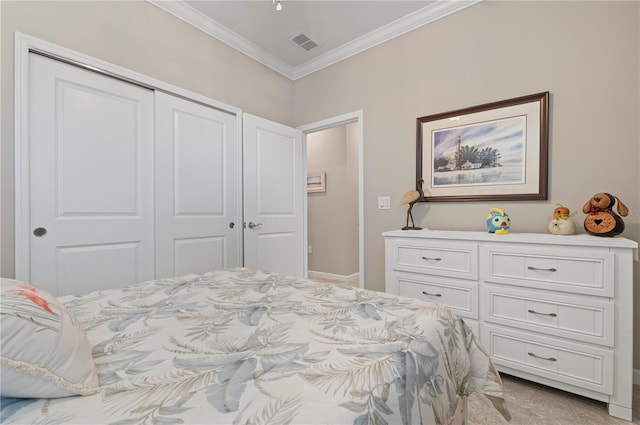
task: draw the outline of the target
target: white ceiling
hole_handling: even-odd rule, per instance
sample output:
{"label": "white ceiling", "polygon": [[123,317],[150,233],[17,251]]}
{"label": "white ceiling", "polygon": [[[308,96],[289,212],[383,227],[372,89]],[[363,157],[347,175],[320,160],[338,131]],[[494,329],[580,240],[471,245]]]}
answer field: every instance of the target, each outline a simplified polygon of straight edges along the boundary
{"label": "white ceiling", "polygon": [[[293,80],[297,79],[400,35],[470,6],[482,0],[359,0],[353,1],[305,0],[282,0],[282,10],[277,12],[272,0],[174,0],[170,1],[147,0],[151,3],[169,12]],[[302,32],[319,46],[307,51],[290,40]]]}

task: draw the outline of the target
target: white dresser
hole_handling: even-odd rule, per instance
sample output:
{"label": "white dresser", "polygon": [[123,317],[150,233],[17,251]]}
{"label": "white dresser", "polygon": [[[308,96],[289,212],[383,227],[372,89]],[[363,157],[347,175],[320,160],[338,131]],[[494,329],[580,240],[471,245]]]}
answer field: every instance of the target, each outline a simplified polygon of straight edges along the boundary
{"label": "white dresser", "polygon": [[460,315],[479,337],[500,371],[608,403],[610,415],[628,420],[632,420],[633,341],[633,263],[638,243],[621,237],[605,238],[586,235],[517,234],[497,235],[486,232],[444,231],[398,231],[384,232],[386,259],[386,291],[445,305]]}

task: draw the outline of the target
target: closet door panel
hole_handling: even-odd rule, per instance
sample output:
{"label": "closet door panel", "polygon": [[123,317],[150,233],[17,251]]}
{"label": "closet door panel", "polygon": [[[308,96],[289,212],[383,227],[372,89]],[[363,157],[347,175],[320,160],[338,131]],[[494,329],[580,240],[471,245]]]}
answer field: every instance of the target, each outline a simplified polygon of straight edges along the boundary
{"label": "closet door panel", "polygon": [[[56,120],[58,136],[56,146],[58,153],[59,177],[59,215],[105,214],[134,215],[138,212],[137,179],[139,170],[137,162],[138,135],[136,130],[137,120],[136,114],[137,104],[128,99],[111,95],[106,95],[99,90],[70,82],[59,82],[57,90],[59,114]],[[110,117],[109,121],[105,121],[105,117]]]}
{"label": "closet door panel", "polygon": [[177,276],[189,273],[197,273],[240,265],[241,261],[238,251],[240,233],[238,203],[239,186],[237,165],[240,153],[236,117],[207,106],[157,91],[156,98],[156,272],[156,278]]}
{"label": "closet door panel", "polygon": [[119,286],[152,278],[154,273],[153,236],[153,92],[144,88],[31,53],[29,84],[29,202],[30,240],[29,276],[18,276],[58,295],[74,293]]}
{"label": "closet door panel", "polygon": [[201,268],[204,263],[210,270],[219,270],[225,268],[225,237],[204,237],[202,238],[178,239],[174,241],[175,268],[174,272],[176,276],[181,276],[192,272]]}
{"label": "closet door panel", "polygon": [[200,215],[212,217],[224,215],[226,189],[225,188],[225,143],[227,143],[225,133],[227,125],[225,122],[195,115],[179,110],[175,110],[173,119],[175,196],[175,216],[195,216]]}
{"label": "closet door panel", "polygon": [[[70,294],[80,294],[85,293],[89,290],[94,290],[108,288],[114,286],[113,282],[132,283],[139,281],[139,268],[137,260],[140,256],[141,244],[137,242],[126,243],[102,244],[60,247],[57,252],[57,266],[59,281],[64,292]],[[91,277],[87,277],[87,270],[91,271]]]}

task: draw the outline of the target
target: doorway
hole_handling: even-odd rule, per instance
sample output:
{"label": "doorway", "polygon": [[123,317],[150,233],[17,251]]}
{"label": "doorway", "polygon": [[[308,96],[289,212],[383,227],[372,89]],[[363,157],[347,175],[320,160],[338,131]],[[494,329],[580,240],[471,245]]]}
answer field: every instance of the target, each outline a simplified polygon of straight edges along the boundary
{"label": "doorway", "polygon": [[306,224],[307,268],[309,277],[320,280],[325,279],[347,283],[364,288],[363,213],[363,150],[362,111],[357,111],[300,127],[304,135],[307,170],[316,180],[320,175],[324,183],[320,190],[312,190],[307,194],[306,213]]}

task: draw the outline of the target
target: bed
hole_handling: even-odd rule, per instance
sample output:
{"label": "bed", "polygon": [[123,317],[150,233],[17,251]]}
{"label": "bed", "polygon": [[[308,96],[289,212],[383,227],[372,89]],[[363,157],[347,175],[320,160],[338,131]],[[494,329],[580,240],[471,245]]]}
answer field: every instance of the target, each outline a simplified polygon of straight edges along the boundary
{"label": "bed", "polygon": [[[474,392],[485,394],[506,419],[510,418],[504,401],[500,377],[480,343],[463,321],[444,307],[399,296],[234,267],[227,270],[140,283],[115,290],[102,290],[78,296],[53,297],[27,284],[8,280],[3,281],[1,318],[2,344],[2,423],[59,424],[317,424],[439,424],[466,423],[466,397]],[[80,328],[75,340],[60,335],[60,331]],[[54,333],[55,320],[62,323]]]}

